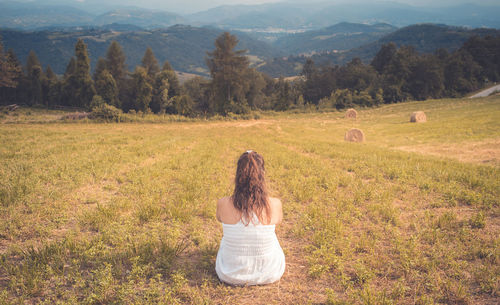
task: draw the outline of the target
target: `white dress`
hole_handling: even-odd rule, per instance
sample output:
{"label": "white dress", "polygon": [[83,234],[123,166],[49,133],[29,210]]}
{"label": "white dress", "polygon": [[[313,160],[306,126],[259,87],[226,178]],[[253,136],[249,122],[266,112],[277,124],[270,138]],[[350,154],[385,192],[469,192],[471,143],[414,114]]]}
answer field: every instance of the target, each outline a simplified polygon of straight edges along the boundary
{"label": "white dress", "polygon": [[223,228],[223,235],[217,256],[215,269],[220,280],[229,284],[238,285],[256,285],[273,283],[281,278],[285,269],[285,256],[275,233],[275,225],[261,225],[254,214],[254,223],[250,222],[246,227],[241,221],[235,224],[222,224]]}

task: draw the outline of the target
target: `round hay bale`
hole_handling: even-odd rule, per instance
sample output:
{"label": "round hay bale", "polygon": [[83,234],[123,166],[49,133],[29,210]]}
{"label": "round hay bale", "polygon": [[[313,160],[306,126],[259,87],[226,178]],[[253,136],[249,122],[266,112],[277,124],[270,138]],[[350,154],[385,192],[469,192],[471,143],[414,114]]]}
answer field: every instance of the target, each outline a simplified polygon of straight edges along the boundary
{"label": "round hay bale", "polygon": [[357,117],[357,111],[355,109],[349,108],[351,109],[348,109],[345,115],[345,119],[346,118],[356,119]]}
{"label": "round hay bale", "polygon": [[364,133],[359,129],[354,128],[345,133],[345,141],[354,142],[364,142],[365,138]]}
{"label": "round hay bale", "polygon": [[419,123],[425,122],[427,121],[425,113],[422,111],[416,111],[418,112],[413,112],[411,115],[410,122],[414,122]]}

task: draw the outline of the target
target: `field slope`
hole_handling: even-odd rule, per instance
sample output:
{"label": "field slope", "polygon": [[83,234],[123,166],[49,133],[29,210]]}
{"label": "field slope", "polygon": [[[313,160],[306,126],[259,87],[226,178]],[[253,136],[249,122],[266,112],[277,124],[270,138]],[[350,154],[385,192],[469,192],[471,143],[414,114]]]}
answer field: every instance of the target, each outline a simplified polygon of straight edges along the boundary
{"label": "field slope", "polygon": [[[500,297],[500,136],[500,100],[499,96],[490,98],[442,100],[389,105],[360,111],[358,121],[344,119],[341,112],[267,115],[261,121],[193,122],[161,124],[0,124],[0,303],[59,304],[463,304],[496,304]],[[284,202],[284,223],[276,229],[287,260],[285,275],[279,283],[258,287],[230,287],[219,282],[214,271],[214,262],[222,232],[215,218],[216,199],[231,193],[236,160],[248,148],[264,155],[270,190]],[[360,144],[343,142],[344,132],[353,126],[365,131],[367,142]],[[421,124],[409,123],[410,113],[417,110],[425,111],[429,122]]]}

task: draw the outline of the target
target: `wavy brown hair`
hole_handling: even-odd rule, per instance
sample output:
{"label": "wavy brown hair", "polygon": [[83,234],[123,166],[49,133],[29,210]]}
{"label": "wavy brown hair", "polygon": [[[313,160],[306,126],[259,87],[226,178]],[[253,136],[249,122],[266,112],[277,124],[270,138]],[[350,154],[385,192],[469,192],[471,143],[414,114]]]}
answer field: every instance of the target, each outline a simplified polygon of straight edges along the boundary
{"label": "wavy brown hair", "polygon": [[[253,220],[252,213],[253,211],[261,223],[265,223],[269,223],[271,219],[268,194],[265,181],[265,170],[263,157],[259,154],[253,151],[248,151],[241,155],[238,161],[235,179],[235,188],[232,196],[231,197],[234,207],[241,212],[241,220],[247,225]],[[263,214],[264,210],[265,212],[265,222]]]}

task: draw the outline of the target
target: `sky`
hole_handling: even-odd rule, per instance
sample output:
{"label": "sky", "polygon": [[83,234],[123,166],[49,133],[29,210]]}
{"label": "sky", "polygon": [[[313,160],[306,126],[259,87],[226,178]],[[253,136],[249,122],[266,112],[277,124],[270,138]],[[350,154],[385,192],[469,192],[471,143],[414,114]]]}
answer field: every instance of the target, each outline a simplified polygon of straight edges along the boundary
{"label": "sky", "polygon": [[[298,2],[303,3],[322,2],[341,3],[364,2],[375,2],[368,0],[143,0],[139,1],[135,0],[17,0],[27,2],[31,1],[44,4],[42,3],[52,4],[57,3],[59,4],[64,3],[69,4],[72,2],[87,3],[112,6],[117,5],[129,5],[148,8],[154,8],[183,14],[192,13],[205,10],[211,8],[222,5],[241,4],[253,5],[258,4],[282,2]],[[388,0],[391,2],[395,2],[418,6],[445,6],[454,5],[462,3],[470,3],[488,5],[500,5],[500,0]]]}

